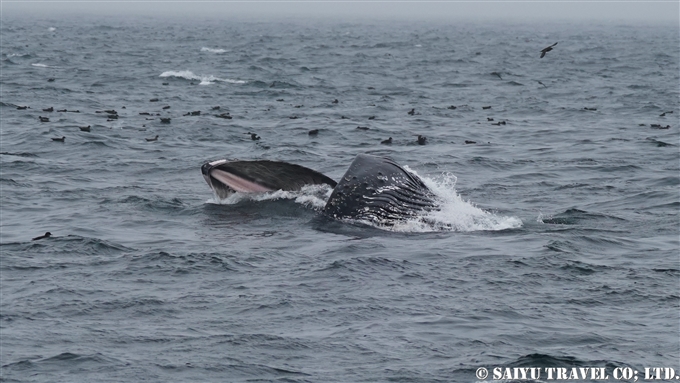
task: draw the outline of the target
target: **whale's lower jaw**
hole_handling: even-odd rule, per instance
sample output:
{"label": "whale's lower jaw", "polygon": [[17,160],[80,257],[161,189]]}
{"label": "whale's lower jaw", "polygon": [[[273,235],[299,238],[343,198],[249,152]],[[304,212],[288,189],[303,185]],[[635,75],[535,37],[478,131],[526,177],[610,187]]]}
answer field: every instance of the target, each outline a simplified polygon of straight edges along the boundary
{"label": "whale's lower jaw", "polygon": [[391,225],[417,217],[421,217],[427,212],[437,209],[438,205],[434,195],[416,175],[407,171],[390,159],[370,155],[360,154],[355,159],[332,193],[322,212],[327,216],[335,219],[346,219],[364,221],[384,225]]}

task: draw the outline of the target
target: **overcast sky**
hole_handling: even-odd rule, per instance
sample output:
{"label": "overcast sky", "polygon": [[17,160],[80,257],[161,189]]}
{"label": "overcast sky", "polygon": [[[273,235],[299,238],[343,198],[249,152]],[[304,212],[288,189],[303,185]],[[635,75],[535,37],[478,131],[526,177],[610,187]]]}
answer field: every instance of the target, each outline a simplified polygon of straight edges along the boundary
{"label": "overcast sky", "polygon": [[49,16],[91,14],[105,15],[132,14],[139,15],[224,18],[244,17],[253,18],[278,18],[297,17],[355,19],[382,19],[399,18],[445,20],[464,19],[468,20],[485,19],[511,21],[536,20],[591,20],[618,22],[674,23],[680,26],[680,4],[679,0],[665,1],[533,1],[511,1],[507,0],[487,1],[342,1],[321,0],[317,1],[206,1],[197,0],[175,1],[133,1],[127,0],[111,1],[103,0],[81,1],[29,0],[9,1],[1,0],[0,7],[3,17],[30,16],[34,15]]}

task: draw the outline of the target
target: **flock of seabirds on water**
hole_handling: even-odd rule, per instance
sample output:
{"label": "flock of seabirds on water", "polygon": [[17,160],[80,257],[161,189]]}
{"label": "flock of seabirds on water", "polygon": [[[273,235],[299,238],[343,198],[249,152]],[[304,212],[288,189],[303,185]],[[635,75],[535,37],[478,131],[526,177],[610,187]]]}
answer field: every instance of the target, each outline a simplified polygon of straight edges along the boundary
{"label": "flock of seabirds on water", "polygon": [[[230,163],[221,162],[206,171],[206,165],[213,165],[213,163],[206,164],[203,168],[204,175],[212,189],[217,193],[222,191],[217,187],[220,182],[210,175],[210,171],[218,169],[221,166],[228,166]],[[303,172],[309,171],[312,178],[317,177],[323,177],[324,182],[310,182],[313,183],[327,183],[334,187],[336,186],[336,182],[321,174],[297,165],[278,163],[281,164],[295,166],[295,170],[302,169]],[[348,171],[349,172],[355,164],[364,164],[368,163],[373,166],[385,166],[378,158],[378,163],[372,163],[377,160],[365,155],[361,158],[357,157]],[[145,120],[155,120],[155,117],[159,117],[162,124],[171,124],[171,117],[161,117],[159,113],[140,112],[139,116],[146,116]],[[119,113],[114,108],[109,110],[95,111],[95,113],[105,115],[108,122],[119,120]],[[210,109],[218,114],[213,114],[213,116],[224,119],[232,119],[233,117],[229,112],[219,113],[220,106],[215,106]],[[426,145],[428,139],[424,136],[419,134],[415,134],[416,138],[414,143],[421,145]],[[545,57],[548,52],[552,51],[558,43],[556,42],[540,51],[540,58]],[[500,126],[508,123],[504,120],[496,121],[491,117],[487,117],[487,122],[493,122],[492,125]],[[258,141],[262,138],[256,133],[250,132],[243,133],[251,137],[249,138],[254,141]],[[649,126],[654,129],[669,129],[671,125],[653,124]],[[50,232],[46,232],[44,235],[33,238],[32,241],[45,239],[53,237]],[[320,133],[320,129],[313,129],[308,132],[309,137],[317,137]],[[181,116],[200,116],[202,111],[190,111]],[[381,141],[380,144],[386,145],[390,145],[394,142],[392,136]],[[81,132],[91,132],[92,125],[78,127]],[[50,140],[57,142],[66,142],[66,136],[54,137]],[[64,113],[80,113],[79,110],[70,110],[62,109],[55,112]],[[46,123],[50,122],[50,117],[38,116],[40,122]],[[42,112],[51,113],[55,111],[54,107],[42,108]],[[159,135],[149,138],[144,138],[148,142],[153,142],[159,140]],[[407,114],[411,116],[420,115],[413,107]],[[13,105],[19,110],[29,110],[29,106]],[[369,130],[369,126],[363,126],[359,125],[356,129],[361,130]],[[668,111],[661,114],[660,118],[673,113],[673,111]],[[584,110],[591,111],[596,111],[598,108],[584,107]],[[280,185],[275,185],[263,190],[274,190]],[[465,140],[465,144],[476,144],[477,142],[469,140]],[[337,105],[340,101],[337,98],[330,102]],[[482,106],[482,110],[487,110],[492,108],[492,106]],[[160,101],[157,97],[149,100],[151,102],[156,102]],[[446,108],[453,110],[459,107],[452,105]],[[501,75],[494,71],[492,74],[502,79]],[[368,120],[375,120],[377,116],[369,116]],[[168,104],[161,109],[166,110],[171,108]],[[397,164],[390,162],[389,164],[401,169]],[[299,117],[295,115],[288,117],[295,120]],[[47,82],[53,82],[56,80],[50,77]],[[425,206],[429,206],[429,203],[425,197]],[[541,85],[545,87],[547,86],[540,81],[536,81]],[[304,105],[295,105],[294,108],[300,108]],[[229,186],[221,185],[233,192]],[[146,125],[142,125],[142,130],[146,130]],[[337,201],[329,201],[329,206],[333,202],[337,204]],[[347,119],[349,118],[341,115],[341,119]],[[282,99],[275,100],[279,102],[285,101]],[[248,162],[238,162],[242,165]],[[638,124],[642,127],[646,124]],[[168,83],[163,83],[163,85],[168,85]],[[420,183],[418,178],[416,183]],[[280,188],[285,190],[285,186]],[[375,89],[370,86],[369,89]],[[399,173],[402,177],[405,175]],[[121,108],[125,109],[125,105]],[[335,195],[335,191],[331,198]]]}

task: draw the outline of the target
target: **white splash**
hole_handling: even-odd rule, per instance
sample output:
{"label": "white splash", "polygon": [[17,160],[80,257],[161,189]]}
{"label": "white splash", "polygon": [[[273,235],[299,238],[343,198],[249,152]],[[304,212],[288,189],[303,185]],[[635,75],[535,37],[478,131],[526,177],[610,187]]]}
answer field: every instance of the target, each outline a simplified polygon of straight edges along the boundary
{"label": "white splash", "polygon": [[30,65],[37,67],[46,68],[48,67],[48,65],[40,63],[34,63]]}
{"label": "white splash", "polygon": [[233,205],[245,201],[271,201],[283,199],[293,200],[297,203],[320,211],[325,205],[332,192],[332,188],[327,185],[306,185],[299,191],[286,191],[280,190],[262,193],[235,193],[224,199],[220,199],[215,196],[206,202],[209,203],[224,205]]}
{"label": "white splash", "polygon": [[209,52],[219,54],[224,53],[227,51],[223,49],[215,49],[206,47],[202,47],[201,50],[201,51],[205,52]]}
{"label": "white splash", "polygon": [[162,73],[159,77],[177,77],[186,79],[191,80],[200,80],[200,85],[208,85],[212,84],[216,82],[221,82],[237,84],[242,84],[247,81],[220,78],[212,75],[197,75],[190,71],[186,70],[184,71],[167,71]]}
{"label": "white splash", "polygon": [[48,30],[49,32],[53,32],[57,29],[54,27],[49,27]]}
{"label": "white splash", "polygon": [[[522,222],[519,218],[499,215],[482,210],[469,201],[465,201],[455,190],[456,178],[452,173],[446,173],[435,179],[419,176],[425,184],[438,198],[440,202],[440,208],[405,222],[397,224],[391,227],[381,225],[379,228],[392,231],[405,232],[461,231],[495,231],[522,227]],[[405,167],[410,172],[417,175],[415,171]]]}

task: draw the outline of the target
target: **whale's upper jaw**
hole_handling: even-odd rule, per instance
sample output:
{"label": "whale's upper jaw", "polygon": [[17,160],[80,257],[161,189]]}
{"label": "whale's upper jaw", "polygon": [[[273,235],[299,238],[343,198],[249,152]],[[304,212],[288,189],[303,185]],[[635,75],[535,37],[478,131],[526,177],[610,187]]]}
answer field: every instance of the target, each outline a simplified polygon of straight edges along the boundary
{"label": "whale's upper jaw", "polygon": [[337,219],[345,219],[362,220],[380,224],[392,225],[397,222],[420,216],[425,212],[437,209],[438,205],[435,195],[423,182],[419,177],[412,173],[407,171],[390,159],[363,154],[359,154],[355,159],[332,193],[322,212],[327,216]]}
{"label": "whale's upper jaw", "polygon": [[336,182],[328,177],[313,170],[297,165],[282,162],[262,160],[254,161],[236,161],[218,160],[203,164],[201,170],[204,178],[219,198],[223,199],[236,192],[247,193],[258,193],[279,190],[293,191],[301,189],[304,185],[315,184],[327,184],[335,188]]}

